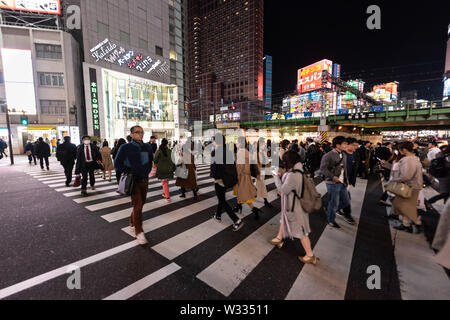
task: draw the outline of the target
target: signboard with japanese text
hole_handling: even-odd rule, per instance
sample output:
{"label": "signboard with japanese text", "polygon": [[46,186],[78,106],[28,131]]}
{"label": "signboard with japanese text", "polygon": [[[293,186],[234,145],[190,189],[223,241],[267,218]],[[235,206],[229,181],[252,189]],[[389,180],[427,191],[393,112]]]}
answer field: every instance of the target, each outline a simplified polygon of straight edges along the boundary
{"label": "signboard with japanese text", "polygon": [[91,105],[92,109],[92,116],[93,126],[94,136],[99,137],[100,137],[100,125],[99,108],[98,93],[98,89],[97,78],[96,69],[92,68],[89,69],[90,81]]}
{"label": "signboard with japanese text", "polygon": [[324,59],[324,60],[318,62],[298,70],[298,81],[297,85],[298,93],[303,93],[315,90],[322,88],[322,71],[327,70],[331,75],[332,71],[332,65],[333,65],[332,61]]}
{"label": "signboard with japanese text", "polygon": [[125,49],[125,48],[116,44],[109,39],[105,39],[90,50],[92,56],[95,60],[97,62],[101,60],[123,67],[127,67],[130,69],[161,77],[169,74],[169,67],[168,63],[159,58],[141,54],[132,50]]}
{"label": "signboard with japanese text", "polygon": [[61,13],[61,9],[60,0],[2,0],[0,3],[0,9],[6,9],[24,11],[49,14],[60,15]]}

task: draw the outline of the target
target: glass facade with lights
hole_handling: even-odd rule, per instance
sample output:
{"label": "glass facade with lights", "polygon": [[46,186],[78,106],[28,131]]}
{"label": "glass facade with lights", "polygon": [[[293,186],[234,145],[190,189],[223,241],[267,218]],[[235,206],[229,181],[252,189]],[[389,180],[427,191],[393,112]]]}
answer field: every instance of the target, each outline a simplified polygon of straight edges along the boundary
{"label": "glass facade with lights", "polygon": [[178,91],[175,85],[169,85],[109,70],[103,69],[102,75],[103,79],[103,83],[105,128],[106,138],[112,140],[124,137],[132,126],[137,125],[141,125],[146,131],[146,135],[150,135],[151,131],[168,130],[172,132],[175,127],[175,122],[177,109]]}

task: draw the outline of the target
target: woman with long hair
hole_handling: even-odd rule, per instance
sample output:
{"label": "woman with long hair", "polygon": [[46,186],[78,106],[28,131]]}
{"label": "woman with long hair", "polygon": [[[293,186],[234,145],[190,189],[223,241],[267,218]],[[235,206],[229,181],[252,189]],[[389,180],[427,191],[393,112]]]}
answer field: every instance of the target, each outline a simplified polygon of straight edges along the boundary
{"label": "woman with long hair", "polygon": [[186,198],[185,194],[186,190],[192,190],[194,195],[194,199],[198,199],[197,193],[198,189],[197,181],[196,176],[196,167],[194,161],[194,142],[191,142],[189,138],[188,141],[182,146],[180,146],[178,156],[181,160],[179,165],[185,165],[188,170],[188,175],[187,179],[183,179],[179,177],[177,177],[175,185],[180,187],[181,193],[181,198]]}
{"label": "woman with long hair", "polygon": [[280,226],[278,234],[274,239],[270,240],[270,243],[281,248],[283,244],[283,239],[288,238],[292,239],[296,238],[300,239],[301,244],[306,253],[305,257],[299,256],[298,259],[305,264],[311,264],[316,265],[319,259],[314,254],[312,250],[309,235],[311,231],[309,221],[309,216],[304,211],[299,200],[295,194],[300,195],[302,191],[303,167],[300,156],[297,152],[290,150],[283,155],[283,160],[286,171],[283,175],[279,171],[279,174],[274,176],[276,186],[282,196],[281,201],[281,217]]}
{"label": "woman with long hair", "polygon": [[166,202],[170,203],[169,180],[173,178],[174,167],[175,167],[171,157],[171,151],[168,147],[168,140],[163,138],[160,146],[155,155],[154,162],[157,168],[156,172],[156,176],[162,183],[163,188],[163,192],[162,196],[166,199]]}
{"label": "woman with long hair", "polygon": [[102,177],[104,181],[105,179],[106,181],[106,172],[108,172],[109,180],[110,183],[112,179],[112,171],[114,167],[111,156],[112,152],[112,151],[109,147],[108,142],[105,140],[102,145],[102,148],[100,149],[100,153],[102,157],[103,173]]}
{"label": "woman with long hair", "polygon": [[392,174],[390,181],[403,183],[407,185],[412,189],[412,195],[408,198],[404,198],[396,195],[393,202],[394,215],[402,215],[403,219],[402,224],[394,228],[396,229],[412,233],[413,231],[410,221],[416,226],[418,234],[422,231],[422,223],[418,215],[417,208],[417,204],[419,193],[423,186],[422,165],[419,158],[414,154],[414,146],[412,142],[408,141],[401,143],[398,148],[400,153],[405,156],[398,162],[398,170]]}
{"label": "woman with long hair", "polygon": [[[122,145],[126,144],[127,142],[125,139],[121,138],[120,138],[117,143],[115,147],[114,147],[112,151],[112,155],[113,159],[115,159],[118,152],[118,151]],[[122,172],[120,172],[116,167],[116,175],[117,183],[119,183],[121,176]]]}
{"label": "woman with long hair", "polygon": [[258,219],[259,217],[260,210],[253,205],[257,194],[257,190],[252,181],[250,165],[250,157],[249,152],[246,148],[245,136],[240,136],[237,141],[236,148],[237,146],[236,163],[238,178],[238,183],[236,187],[237,203],[236,211],[242,212],[242,204],[247,204],[251,209],[254,215],[255,219]]}

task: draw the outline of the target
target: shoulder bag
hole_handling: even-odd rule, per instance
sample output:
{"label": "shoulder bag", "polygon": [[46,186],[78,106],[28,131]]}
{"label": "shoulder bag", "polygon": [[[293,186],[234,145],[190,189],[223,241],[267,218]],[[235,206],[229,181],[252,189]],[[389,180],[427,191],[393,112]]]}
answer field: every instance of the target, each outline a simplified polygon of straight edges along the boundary
{"label": "shoulder bag", "polygon": [[396,195],[406,199],[411,197],[412,193],[412,188],[405,184],[400,182],[390,181],[384,186],[385,190],[390,192]]}
{"label": "shoulder bag", "polygon": [[116,192],[122,195],[127,196],[131,196],[131,195],[133,191],[135,179],[132,173],[123,173],[120,179],[118,188]]}
{"label": "shoulder bag", "polygon": [[175,176],[176,176],[181,179],[186,179],[188,178],[188,174],[189,172],[185,164],[180,165],[176,166],[175,172]]}

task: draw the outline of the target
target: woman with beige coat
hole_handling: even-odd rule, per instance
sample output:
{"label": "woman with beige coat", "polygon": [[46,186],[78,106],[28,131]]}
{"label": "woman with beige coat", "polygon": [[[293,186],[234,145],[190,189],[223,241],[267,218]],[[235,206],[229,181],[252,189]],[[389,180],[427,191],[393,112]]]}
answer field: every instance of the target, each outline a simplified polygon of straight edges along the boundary
{"label": "woman with beige coat", "polygon": [[112,171],[114,168],[111,155],[112,151],[109,147],[108,142],[105,140],[103,143],[101,150],[100,148],[100,153],[102,157],[103,173],[102,177],[104,181],[105,179],[106,181],[106,172],[108,172],[109,178],[109,182],[111,182],[112,178]]}
{"label": "woman with beige coat", "polygon": [[395,196],[393,203],[394,215],[403,215],[403,223],[394,229],[405,231],[412,233],[412,227],[410,224],[410,220],[416,225],[418,234],[422,231],[422,223],[418,215],[417,208],[417,204],[419,193],[423,186],[422,165],[418,157],[413,153],[413,143],[408,141],[400,143],[399,148],[399,152],[405,156],[398,162],[398,171],[392,174],[390,181],[403,183],[407,185],[412,189],[412,195],[408,198],[404,198],[400,196]]}
{"label": "woman with beige coat", "polygon": [[257,190],[252,181],[250,165],[250,156],[248,151],[245,147],[246,145],[245,141],[245,137],[239,137],[236,145],[237,147],[236,163],[238,179],[238,183],[235,190],[237,197],[237,206],[234,211],[237,212],[237,211],[242,212],[242,204],[247,204],[251,209],[254,214],[255,219],[258,219],[259,217],[260,210],[253,205],[257,194]]}

